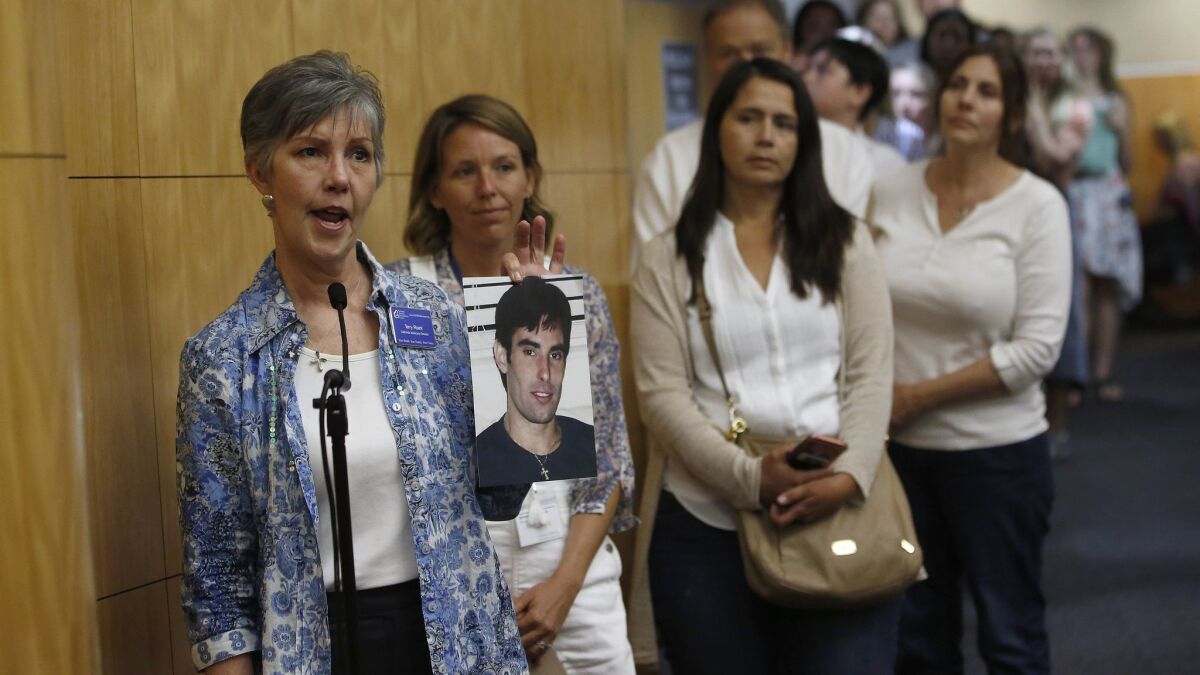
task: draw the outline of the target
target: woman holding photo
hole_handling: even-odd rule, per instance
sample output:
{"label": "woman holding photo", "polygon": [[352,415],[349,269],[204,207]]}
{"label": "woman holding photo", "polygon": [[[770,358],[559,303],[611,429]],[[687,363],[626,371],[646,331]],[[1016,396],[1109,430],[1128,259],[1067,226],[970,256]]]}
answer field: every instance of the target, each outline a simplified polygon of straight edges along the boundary
{"label": "woman holding photo", "polygon": [[[626,636],[624,608],[620,588],[621,561],[608,533],[632,528],[633,468],[621,394],[618,345],[605,294],[593,276],[567,266],[566,273],[582,275],[596,438],[597,478],[536,484],[521,509],[526,518],[545,500],[556,504],[558,513],[570,518],[561,537],[531,546],[521,546],[515,522],[487,523],[514,597],[522,639],[531,663],[536,665],[552,647],[568,673],[633,673],[632,653]],[[544,221],[548,231],[554,220],[539,194],[542,171],[533,134],[518,112],[504,102],[485,95],[468,95],[443,104],[432,113],[422,132],[414,164],[405,242],[416,256],[392,264],[391,269],[436,281],[458,305],[463,303],[462,278],[499,275],[504,254],[511,246],[520,220]]]}

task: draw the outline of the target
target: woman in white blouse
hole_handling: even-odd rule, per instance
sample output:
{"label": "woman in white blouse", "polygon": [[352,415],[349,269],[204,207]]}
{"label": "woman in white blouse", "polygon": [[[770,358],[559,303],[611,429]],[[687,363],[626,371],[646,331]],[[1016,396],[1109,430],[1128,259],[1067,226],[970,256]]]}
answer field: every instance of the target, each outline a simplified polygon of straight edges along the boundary
{"label": "woman in white blouse", "polygon": [[1049,662],[1041,580],[1041,556],[1053,495],[1041,380],[1055,363],[1065,329],[1071,286],[1070,232],[1066,204],[1057,189],[1015,164],[1023,130],[1026,84],[1020,64],[1011,53],[985,46],[969,48],[953,65],[936,102],[945,155],[880,178],[873,191],[872,223],[891,293],[896,337],[891,456],[908,492],[930,579],[908,590],[901,622],[899,673],[961,671],[961,583],[965,580],[979,613],[979,651],[992,672],[1048,672]]}
{"label": "woman in white blouse", "polygon": [[[706,117],[697,175],[677,226],[648,243],[632,285],[632,337],[642,413],[656,444],[647,465],[636,565],[647,560],[653,609],[672,670],[679,673],[889,672],[894,661],[898,600],[858,610],[788,610],[752,593],[745,579],[735,525],[736,510],[766,509],[779,526],[820,519],[869,492],[882,454],[891,385],[891,330],[887,292],[868,232],[832,201],[822,174],[820,136],[813,106],[797,76],[787,66],[767,58],[732,66],[717,86]],[[820,434],[840,436],[850,446],[828,471],[796,471],[785,462],[788,445],[755,459],[722,435],[731,423],[724,389],[699,321],[694,292],[700,279],[712,309],[712,333],[729,390],[752,433],[781,438]],[[635,570],[635,597],[641,581]]]}

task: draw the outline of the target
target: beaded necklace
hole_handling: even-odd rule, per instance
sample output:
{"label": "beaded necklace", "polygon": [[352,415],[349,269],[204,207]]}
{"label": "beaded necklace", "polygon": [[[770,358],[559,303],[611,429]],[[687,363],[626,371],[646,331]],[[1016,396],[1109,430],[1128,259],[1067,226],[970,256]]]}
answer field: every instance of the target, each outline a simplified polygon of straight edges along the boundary
{"label": "beaded necklace", "polygon": [[274,357],[270,356],[271,360],[269,365],[270,379],[270,410],[269,433],[269,444],[270,456],[274,456],[277,438],[277,394],[278,390],[276,369]]}

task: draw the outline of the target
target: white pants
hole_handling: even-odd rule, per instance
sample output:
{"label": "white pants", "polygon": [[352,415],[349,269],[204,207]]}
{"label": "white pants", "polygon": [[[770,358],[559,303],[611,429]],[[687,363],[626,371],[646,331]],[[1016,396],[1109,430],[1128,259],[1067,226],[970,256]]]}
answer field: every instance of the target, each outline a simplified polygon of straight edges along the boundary
{"label": "white pants", "polygon": [[[626,615],[620,588],[621,560],[614,543],[606,536],[591,563],[582,586],[552,645],[566,671],[572,675],[635,674],[631,645],[627,639]],[[522,506],[521,514],[526,517],[541,499],[552,493],[562,522],[562,537],[525,547],[520,547],[517,530],[517,520],[486,523],[514,600],[534,586],[548,579],[557,568],[562,557],[571,513],[569,498],[572,480],[535,483]]]}

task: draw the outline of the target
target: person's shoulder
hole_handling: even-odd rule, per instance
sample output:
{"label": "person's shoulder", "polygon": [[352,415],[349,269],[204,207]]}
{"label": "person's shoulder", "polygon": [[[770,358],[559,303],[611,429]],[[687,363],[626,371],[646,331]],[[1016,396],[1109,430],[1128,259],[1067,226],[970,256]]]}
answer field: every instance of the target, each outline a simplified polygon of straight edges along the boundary
{"label": "person's shoulder", "polygon": [[699,144],[703,134],[704,118],[698,118],[690,122],[674,129],[663,135],[656,146],[665,148],[685,146],[690,148]]}
{"label": "person's shoulder", "polygon": [[1027,169],[1023,169],[1014,191],[1018,201],[1034,209],[1040,209],[1050,205],[1065,205],[1065,199],[1059,189],[1047,180]]}
{"label": "person's shoulder", "polygon": [[569,430],[574,434],[594,434],[594,426],[576,418],[563,415],[556,415],[556,419],[561,429],[565,431]]}
{"label": "person's shoulder", "polygon": [[890,144],[867,137],[866,142],[870,145],[876,166],[876,176],[882,176],[903,166],[907,166],[907,161],[901,152]]}
{"label": "person's shoulder", "polygon": [[507,433],[503,425],[503,416],[491,424],[482,432],[477,437],[480,442],[486,441],[492,443],[499,440],[503,440],[507,437]]}
{"label": "person's shoulder", "polygon": [[509,457],[515,454],[517,447],[515,443],[509,436],[503,424],[503,416],[477,435],[475,442],[477,453],[477,461],[481,467],[485,467],[490,471],[501,468],[509,464]]}
{"label": "person's shoulder", "polygon": [[413,258],[402,258],[395,261],[385,264],[384,268],[391,272],[400,276],[408,276],[412,275],[412,262]]}
{"label": "person's shoulder", "polygon": [[556,414],[556,421],[560,428],[562,439],[560,447],[565,454],[564,459],[570,459],[575,462],[582,462],[586,465],[593,466],[596,452],[595,445],[595,431],[593,425],[571,417]]}
{"label": "person's shoulder", "polygon": [[601,284],[596,277],[586,270],[577,266],[564,263],[563,270],[564,275],[578,276],[585,293],[596,293],[603,296],[604,292]]}
{"label": "person's shoulder", "polygon": [[394,297],[390,298],[393,302],[399,301],[400,306],[414,305],[420,307],[452,305],[444,289],[430,281],[413,275],[409,273],[401,273],[385,268],[384,272],[387,277],[386,282],[395,292]]}
{"label": "person's shoulder", "polygon": [[873,191],[877,201],[876,210],[879,201],[895,198],[906,198],[910,199],[924,189],[924,177],[929,160],[920,160],[915,162],[897,164],[879,172],[873,182]]}
{"label": "person's shoulder", "polygon": [[287,296],[273,264],[273,255],[263,263],[250,285],[239,293],[233,302],[216,317],[185,341],[184,352],[194,358],[202,354],[214,359],[220,359],[231,354],[248,351],[252,336],[269,337],[283,324],[289,321],[288,312],[294,313],[279,298]]}
{"label": "person's shoulder", "polygon": [[865,146],[859,142],[859,137],[857,133],[839,124],[820,118],[818,122],[823,152],[849,156],[862,155],[866,154]]}
{"label": "person's shoulder", "polygon": [[703,119],[700,118],[670,131],[660,137],[651,151],[647,154],[642,166],[647,171],[662,162],[667,162],[681,154],[698,154],[703,131]]}
{"label": "person's shoulder", "polygon": [[247,351],[245,347],[250,331],[246,319],[247,313],[241,295],[237,300],[218,316],[185,341],[182,352],[185,359],[193,361],[207,361],[211,362],[224,361],[231,355]]}

